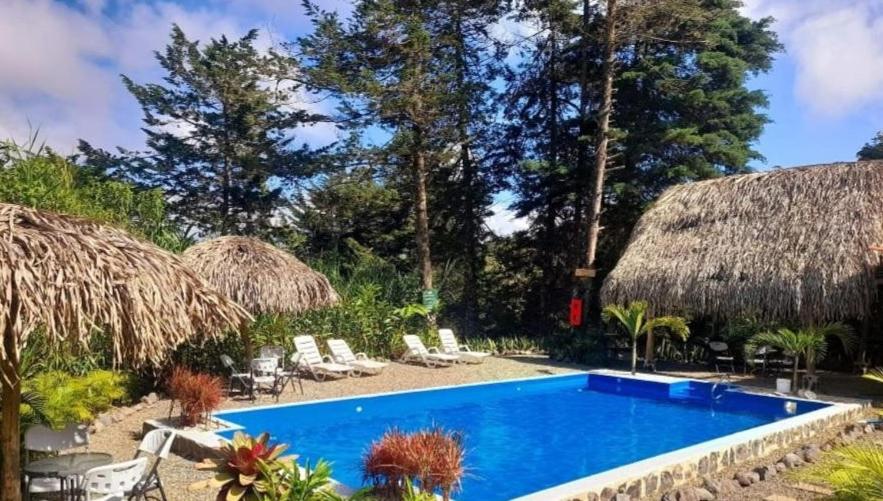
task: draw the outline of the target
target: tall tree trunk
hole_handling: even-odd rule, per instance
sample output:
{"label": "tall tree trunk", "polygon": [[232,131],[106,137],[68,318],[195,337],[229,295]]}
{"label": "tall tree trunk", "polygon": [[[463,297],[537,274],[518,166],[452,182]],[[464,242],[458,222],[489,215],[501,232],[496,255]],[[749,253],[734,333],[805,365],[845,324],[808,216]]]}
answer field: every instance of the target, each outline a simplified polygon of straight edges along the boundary
{"label": "tall tree trunk", "polygon": [[424,149],[423,132],[419,126],[414,126],[413,131],[414,135],[413,158],[413,165],[416,201],[415,206],[416,230],[416,240],[422,289],[432,289],[433,285],[428,214],[427,189],[426,153]]}
{"label": "tall tree trunk", "polygon": [[800,359],[799,355],[795,353],[794,356],[794,367],[793,365],[791,392],[796,395],[798,391],[799,371],[799,363]]}
{"label": "tall tree trunk", "polygon": [[613,105],[613,85],[615,69],[617,0],[607,0],[607,7],[605,27],[604,59],[602,67],[602,78],[603,82],[602,99],[598,117],[598,126],[594,174],[592,186],[592,198],[587,219],[588,227],[587,231],[586,264],[589,268],[594,267],[600,228],[600,221],[605,173],[608,156],[610,121]]}
{"label": "tall tree trunk", "polygon": [[0,399],[2,399],[2,411],[0,411],[0,499],[7,501],[21,501],[20,452],[20,420],[21,382],[19,370],[18,324],[12,321],[18,316],[19,298],[15,284],[15,274],[11,279],[13,283],[9,312],[3,335],[4,358],[0,362]]}
{"label": "tall tree trunk", "polygon": [[633,337],[631,344],[631,374],[634,375],[636,374],[637,360],[637,337]]}
{"label": "tall tree trunk", "polygon": [[[555,271],[555,263],[554,254],[557,249],[555,234],[557,215],[556,202],[554,194],[555,182],[547,182],[546,190],[545,213],[543,231],[543,246],[545,255],[540,257],[543,277],[543,291],[540,298],[540,307],[543,325],[547,326],[550,307],[548,301],[554,289]],[[548,120],[549,138],[549,144],[547,154],[547,160],[550,167],[550,176],[554,176],[558,164],[559,150],[559,125],[558,121],[559,105],[557,69],[558,48],[557,43],[557,34],[554,28],[550,30],[549,39],[549,57],[548,70],[549,84],[548,88],[549,96]]]}
{"label": "tall tree trunk", "polygon": [[650,367],[652,368],[655,361],[655,338],[654,334],[652,330],[649,330],[646,335],[647,336],[645,348],[645,354],[644,367]]}
{"label": "tall tree trunk", "polygon": [[480,269],[479,242],[479,225],[476,219],[479,210],[476,184],[477,180],[477,166],[471,154],[471,140],[469,132],[470,116],[469,97],[466,91],[466,78],[467,68],[465,54],[465,38],[458,9],[455,24],[455,30],[459,38],[456,44],[456,75],[457,87],[460,94],[457,125],[458,141],[460,145],[460,162],[462,170],[462,188],[464,193],[463,222],[463,239],[466,263],[466,273],[463,291],[463,300],[465,308],[464,318],[468,332],[472,333],[476,330],[478,306],[477,292]]}
{"label": "tall tree trunk", "polygon": [[[590,26],[590,0],[583,0],[582,11],[582,22],[579,51],[579,102],[578,113],[579,135],[577,142],[577,177],[583,179],[586,184],[586,191],[584,195],[579,187],[574,214],[577,232],[585,236],[584,219],[587,215],[583,208],[585,204],[584,199],[590,197],[592,172],[589,162],[589,153],[588,149],[590,129],[589,104],[591,100],[591,91],[589,83],[589,49],[591,41],[589,32]],[[584,249],[582,245],[576,245],[577,248]]]}

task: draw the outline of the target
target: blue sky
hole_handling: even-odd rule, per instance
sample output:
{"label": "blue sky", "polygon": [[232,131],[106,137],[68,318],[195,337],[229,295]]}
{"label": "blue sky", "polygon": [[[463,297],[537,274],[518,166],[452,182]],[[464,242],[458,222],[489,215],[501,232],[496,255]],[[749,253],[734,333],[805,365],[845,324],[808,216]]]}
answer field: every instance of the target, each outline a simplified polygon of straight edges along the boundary
{"label": "blue sky", "polygon": [[[171,23],[176,22],[193,38],[204,39],[222,34],[237,37],[253,26],[262,29],[264,47],[296,36],[310,29],[297,0],[0,0],[0,137],[26,138],[31,130],[39,128],[41,138],[62,152],[72,152],[79,137],[106,148],[118,145],[136,149],[144,143],[139,127],[140,110],[118,80],[121,72],[139,81],[156,81],[161,75],[151,52],[165,46]],[[751,86],[768,91],[771,105],[767,112],[772,120],[756,147],[768,160],[753,166],[760,169],[854,159],[855,152],[883,126],[883,0],[745,0],[742,12],[750,17],[773,16],[778,20],[774,26],[787,50],[779,55],[771,73],[752,79]],[[338,133],[328,125],[299,131],[304,140],[318,145],[335,140]],[[488,223],[503,232],[522,226],[499,204],[499,214]],[[320,0],[325,9],[349,10],[348,0]],[[302,105],[319,111],[329,105],[304,96]],[[518,29],[507,23],[500,31]]]}

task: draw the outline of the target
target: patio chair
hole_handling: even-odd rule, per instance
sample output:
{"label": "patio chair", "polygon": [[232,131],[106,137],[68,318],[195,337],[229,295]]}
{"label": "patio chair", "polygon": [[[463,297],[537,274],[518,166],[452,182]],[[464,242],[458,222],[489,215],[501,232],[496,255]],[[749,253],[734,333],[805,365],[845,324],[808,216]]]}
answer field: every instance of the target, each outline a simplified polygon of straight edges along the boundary
{"label": "patio chair", "polygon": [[[32,452],[55,454],[70,449],[83,446],[88,448],[89,440],[88,426],[80,424],[73,423],[60,430],[54,430],[42,425],[32,425],[25,431],[23,444],[25,464],[30,461]],[[56,478],[35,478],[25,477],[25,496],[29,499],[32,494],[42,494],[59,493],[61,489],[61,481]]]}
{"label": "patio chair", "polygon": [[295,348],[300,355],[298,363],[298,367],[302,368],[308,372],[318,381],[323,381],[328,375],[339,376],[350,376],[354,370],[354,366],[334,362],[329,356],[323,357],[320,353],[314,338],[308,335],[294,337]]}
{"label": "patio chair", "polygon": [[422,363],[428,367],[439,367],[448,366],[461,361],[460,356],[440,352],[437,347],[426,348],[420,338],[415,335],[404,335],[403,339],[406,345],[407,349],[402,357],[402,361]]}
{"label": "patio chair", "polygon": [[228,395],[232,394],[234,382],[240,383],[239,384],[243,393],[248,392],[253,398],[252,379],[251,373],[241,372],[238,371],[232,358],[226,354],[222,354],[220,357],[222,364],[229,372],[227,393]]}
{"label": "patio chair", "polygon": [[136,499],[143,498],[147,498],[146,494],[151,491],[158,490],[162,501],[168,501],[162,482],[158,474],[158,468],[161,461],[167,458],[169,454],[176,435],[175,431],[169,428],[153,429],[144,435],[136,452],[133,459],[137,459],[141,457],[149,455],[154,457],[153,464],[146,471],[141,480],[133,490],[136,495]]}
{"label": "patio chair", "polygon": [[760,347],[752,353],[746,347],[744,364],[743,365],[743,374],[755,373],[759,367],[761,375],[766,375],[768,367],[768,357],[774,350],[769,346],[764,345]]}
{"label": "patio chair", "polygon": [[135,496],[134,490],[143,477],[148,461],[147,456],[136,459],[95,468],[86,472],[80,485],[82,493],[81,499],[88,501],[126,501]]}
{"label": "patio chair", "polygon": [[251,367],[252,373],[251,377],[253,398],[255,392],[261,389],[267,389],[278,401],[279,391],[278,393],[279,375],[278,371],[279,367],[279,363],[278,359],[274,357],[268,358],[256,358],[251,361]]}
{"label": "patio chair", "polygon": [[280,369],[284,365],[285,355],[285,351],[283,347],[273,345],[275,346],[264,346],[259,349],[260,358],[277,358]]}
{"label": "patio chair", "polygon": [[298,352],[293,352],[289,358],[290,366],[287,368],[283,368],[277,369],[277,376],[279,380],[279,385],[278,392],[281,394],[285,389],[290,382],[294,390],[294,383],[296,380],[302,395],[304,392],[301,378],[300,361],[302,354]]}
{"label": "patio chair", "polygon": [[473,351],[466,345],[460,345],[451,329],[439,329],[438,331],[441,342],[442,351],[445,353],[459,356],[464,362],[481,364],[485,358],[491,355],[490,353]]}
{"label": "patio chair", "polygon": [[716,372],[720,373],[720,366],[725,366],[729,365],[731,370],[730,373],[735,373],[735,358],[729,352],[729,348],[726,342],[719,341],[712,341],[708,343],[709,350],[711,350]]}
{"label": "patio chair", "polygon": [[335,361],[344,364],[354,367],[356,375],[365,374],[380,374],[388,364],[386,363],[371,359],[363,352],[354,354],[344,339],[329,339],[327,344]]}

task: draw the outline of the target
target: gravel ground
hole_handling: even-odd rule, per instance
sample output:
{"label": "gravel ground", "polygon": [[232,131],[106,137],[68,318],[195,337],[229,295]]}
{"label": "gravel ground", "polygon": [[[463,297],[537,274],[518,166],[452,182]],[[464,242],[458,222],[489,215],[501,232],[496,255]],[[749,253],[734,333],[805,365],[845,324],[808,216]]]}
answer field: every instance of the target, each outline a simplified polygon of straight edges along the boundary
{"label": "gravel ground", "polygon": [[[279,403],[301,401],[438,386],[453,385],[485,381],[566,373],[586,369],[577,366],[554,362],[545,357],[537,356],[515,356],[511,357],[490,357],[481,365],[460,365],[455,367],[432,369],[419,366],[392,363],[381,375],[356,379],[329,380],[321,383],[310,380],[303,380],[304,394],[296,394],[289,389],[280,398]],[[165,418],[168,414],[169,402],[164,400],[151,407],[135,413],[95,434],[91,438],[90,451],[111,453],[117,460],[126,460],[131,458],[139,442],[143,422],[148,419]],[[214,493],[206,491],[193,492],[187,488],[191,483],[206,478],[206,473],[195,470],[194,463],[186,459],[173,455],[160,465],[160,475],[167,489],[170,501],[211,501],[215,499]],[[253,405],[248,401],[233,398],[224,402],[222,409],[246,407]],[[256,404],[261,405],[274,403],[272,397],[262,396]]]}
{"label": "gravel ground", "polygon": [[[547,357],[526,355],[507,357],[490,357],[482,365],[463,365],[449,368],[431,369],[419,366],[393,363],[381,375],[356,379],[329,380],[321,383],[310,380],[303,380],[304,395],[287,390],[280,398],[279,403],[312,400],[373,393],[505,379],[556,374],[588,369],[587,367],[550,361]],[[169,402],[163,399],[158,404],[133,414],[92,436],[90,450],[111,453],[118,460],[130,459],[138,445],[143,420],[167,417]],[[206,478],[206,474],[195,470],[194,463],[186,459],[173,455],[161,465],[160,472],[171,501],[214,501],[214,495],[208,491],[194,492],[186,488],[193,482]],[[771,494],[786,495],[798,501],[824,499],[820,496],[795,488],[796,480],[784,475],[716,498],[725,501],[760,500]],[[706,379],[718,379],[716,374],[701,370],[680,370],[673,368],[667,374]],[[735,383],[767,388],[774,386],[772,378],[733,377]],[[855,393],[855,384],[850,385],[848,378],[836,378],[829,391],[842,388],[849,394]],[[226,400],[222,405],[222,410],[252,406],[251,402],[235,398]],[[779,456],[737,466],[740,471],[777,460]],[[883,431],[864,436],[860,440],[883,442]],[[264,396],[258,400],[257,405],[274,404],[272,397]],[[735,470],[717,474],[716,478],[730,478]],[[822,443],[824,437],[815,437],[812,442]]]}

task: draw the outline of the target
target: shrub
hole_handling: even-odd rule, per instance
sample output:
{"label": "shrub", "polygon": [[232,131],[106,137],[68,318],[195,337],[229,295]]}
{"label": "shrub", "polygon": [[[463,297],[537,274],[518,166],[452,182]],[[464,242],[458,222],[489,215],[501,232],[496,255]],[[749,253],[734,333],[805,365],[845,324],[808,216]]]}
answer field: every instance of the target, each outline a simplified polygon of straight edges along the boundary
{"label": "shrub", "polygon": [[110,408],[113,404],[126,402],[130,399],[126,390],[129,383],[127,375],[105,370],[93,370],[82,376],[75,376],[59,371],[51,371],[40,373],[24,383],[24,389],[38,395],[42,401],[42,412],[52,427],[62,427],[69,423],[82,423],[90,421],[98,414]]}
{"label": "shrub", "polygon": [[883,447],[877,444],[863,444],[839,448],[826,455],[816,464],[803,471],[796,473],[796,478],[827,485],[834,491],[833,499],[842,500],[878,500],[883,499]]}
{"label": "shrub", "polygon": [[186,426],[192,426],[198,423],[201,417],[206,416],[218,407],[222,398],[223,384],[220,378],[211,375],[193,372],[186,368],[179,366],[174,368],[167,382],[167,391],[173,402],[177,401],[181,409],[181,421]]}
{"label": "shrub", "polygon": [[457,435],[439,428],[434,428],[409,434],[396,430],[391,430],[371,445],[363,460],[363,470],[366,480],[370,480],[379,494],[397,499],[404,496],[410,484],[417,485],[423,492],[440,492],[445,500],[450,499],[451,494],[459,487],[459,483],[464,473],[462,445]]}
{"label": "shrub", "polygon": [[290,458],[279,458],[288,446],[281,444],[269,444],[269,434],[264,433],[256,438],[237,432],[231,441],[222,441],[217,459],[208,458],[196,465],[197,469],[212,471],[216,474],[211,480],[197,482],[190,485],[191,489],[220,488],[216,499],[238,499],[246,501],[255,501],[266,499],[276,483],[273,477],[279,475],[286,461],[294,461]]}

